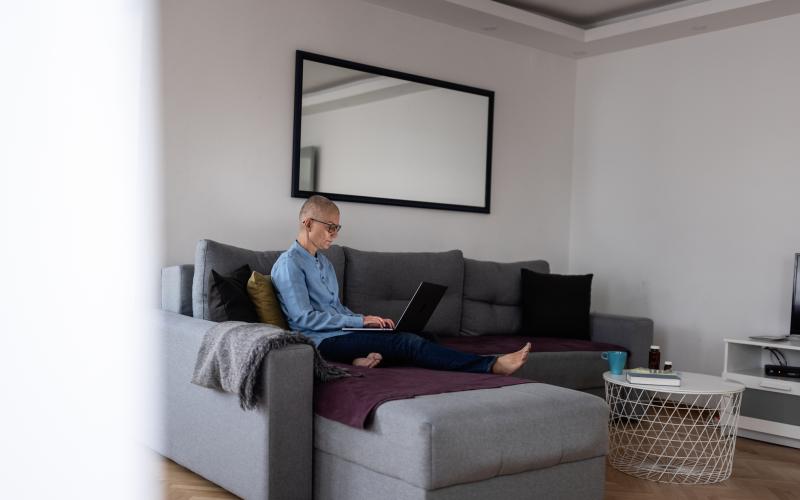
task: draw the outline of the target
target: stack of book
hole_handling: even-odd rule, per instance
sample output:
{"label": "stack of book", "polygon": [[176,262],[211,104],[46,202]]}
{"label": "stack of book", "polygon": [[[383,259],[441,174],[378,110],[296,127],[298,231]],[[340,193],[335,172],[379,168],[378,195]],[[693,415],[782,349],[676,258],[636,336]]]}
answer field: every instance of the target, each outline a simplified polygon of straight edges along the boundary
{"label": "stack of book", "polygon": [[676,386],[681,386],[681,379],[679,374],[675,372],[666,372],[659,370],[653,370],[642,368],[634,368],[626,371],[627,377],[627,381],[634,384],[649,385]]}

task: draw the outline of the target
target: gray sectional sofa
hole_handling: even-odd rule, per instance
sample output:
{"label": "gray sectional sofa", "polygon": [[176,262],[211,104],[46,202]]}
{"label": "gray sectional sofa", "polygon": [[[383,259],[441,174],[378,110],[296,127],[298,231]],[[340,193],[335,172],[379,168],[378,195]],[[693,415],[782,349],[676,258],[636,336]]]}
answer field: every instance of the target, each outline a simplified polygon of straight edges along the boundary
{"label": "gray sectional sofa", "polygon": [[[246,499],[424,499],[603,498],[608,405],[593,394],[602,394],[602,372],[607,369],[597,351],[534,352],[519,376],[538,382],[492,389],[448,393],[388,402],[378,407],[367,429],[354,428],[313,414],[312,348],[302,345],[271,352],[266,359],[260,388],[262,404],[252,413],[240,410],[237,397],[189,383],[202,336],[213,323],[208,320],[208,277],[212,268],[224,274],[246,263],[259,272],[268,274],[280,251],[258,252],[202,239],[197,245],[195,263],[162,269],[161,351],[164,379],[160,389],[164,411],[162,440],[150,444],[156,451]],[[396,317],[421,279],[444,284],[449,288],[426,329],[440,336],[521,334],[520,267],[548,272],[548,264],[540,260],[511,263],[495,263],[464,258],[460,251],[433,253],[380,253],[335,246],[325,252],[334,265],[345,305],[358,312]],[[629,365],[643,365],[654,329],[649,319],[593,314],[591,321],[592,341],[623,345],[631,354]]]}

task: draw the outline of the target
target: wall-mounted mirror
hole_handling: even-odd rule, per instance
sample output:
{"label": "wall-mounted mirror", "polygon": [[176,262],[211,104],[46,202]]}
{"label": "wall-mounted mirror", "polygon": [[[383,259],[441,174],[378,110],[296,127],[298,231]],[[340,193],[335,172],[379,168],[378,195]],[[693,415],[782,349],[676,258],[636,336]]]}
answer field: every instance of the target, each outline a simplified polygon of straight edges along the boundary
{"label": "wall-mounted mirror", "polygon": [[316,193],[338,200],[489,213],[490,204],[491,154],[494,92],[323,56],[302,51],[297,51],[296,66],[292,197],[307,197]]}

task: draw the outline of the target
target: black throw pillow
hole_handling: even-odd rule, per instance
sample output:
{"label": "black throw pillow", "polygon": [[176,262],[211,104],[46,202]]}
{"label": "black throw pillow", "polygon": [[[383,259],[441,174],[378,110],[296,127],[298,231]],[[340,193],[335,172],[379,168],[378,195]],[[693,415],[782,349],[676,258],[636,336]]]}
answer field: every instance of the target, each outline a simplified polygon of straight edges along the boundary
{"label": "black throw pillow", "polygon": [[521,271],[522,287],[523,334],[531,336],[566,338],[590,340],[590,322],[591,282],[594,274],[580,275],[563,275],[540,273],[523,268]]}
{"label": "black throw pillow", "polygon": [[209,279],[210,285],[208,298],[210,319],[217,322],[230,321],[259,322],[259,318],[247,291],[247,282],[252,273],[250,266],[245,265],[233,271],[230,276],[223,276],[212,269]]}

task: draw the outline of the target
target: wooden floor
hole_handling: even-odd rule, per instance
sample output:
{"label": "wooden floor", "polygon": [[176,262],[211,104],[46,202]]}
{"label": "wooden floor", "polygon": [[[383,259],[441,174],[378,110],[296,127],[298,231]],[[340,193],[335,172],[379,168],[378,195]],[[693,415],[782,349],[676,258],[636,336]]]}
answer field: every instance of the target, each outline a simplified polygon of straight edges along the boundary
{"label": "wooden floor", "polygon": [[[607,466],[606,485],[606,500],[800,500],[800,450],[742,438],[737,439],[733,474],[729,480],[714,485],[686,486],[662,484],[634,478]],[[163,463],[162,480],[165,500],[233,499],[238,498],[168,459],[159,457]]]}

